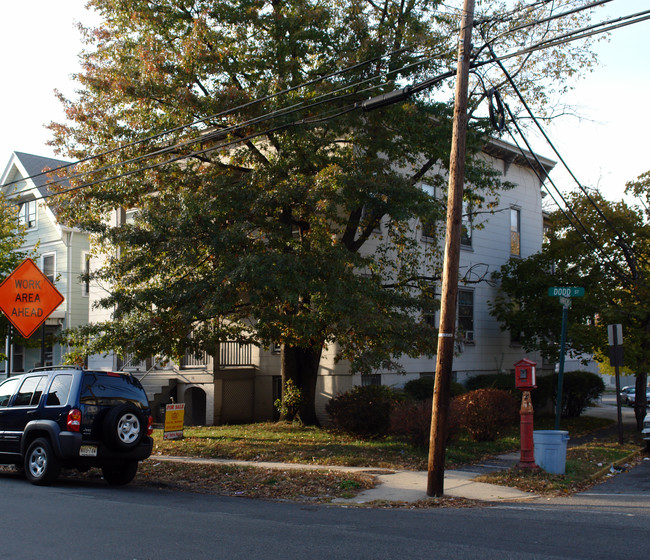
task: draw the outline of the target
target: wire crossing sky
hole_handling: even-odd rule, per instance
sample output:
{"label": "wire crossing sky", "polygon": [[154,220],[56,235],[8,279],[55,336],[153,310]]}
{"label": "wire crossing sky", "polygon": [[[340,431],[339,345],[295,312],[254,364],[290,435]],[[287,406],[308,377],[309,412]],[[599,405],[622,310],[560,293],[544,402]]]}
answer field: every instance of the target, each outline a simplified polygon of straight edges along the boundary
{"label": "wire crossing sky", "polygon": [[[609,42],[600,42],[596,47],[601,63],[591,74],[576,85],[575,90],[561,100],[577,116],[567,115],[547,127],[547,132],[582,184],[599,187],[608,199],[621,198],[625,182],[650,169],[650,162],[647,158],[647,132],[650,128],[650,113],[641,105],[650,91],[650,75],[644,58],[650,47],[650,21],[614,31]],[[52,90],[59,89],[67,96],[73,95],[74,86],[68,77],[79,69],[77,56],[82,47],[74,21],[92,25],[98,18],[84,9],[85,0],[68,0],[59,4],[44,0],[26,0],[20,3],[1,3],[0,14],[3,20],[12,22],[0,36],[5,85],[0,91],[0,162],[3,167],[13,150],[47,156],[55,156],[47,143],[50,133],[42,126],[51,121],[61,121],[65,118]],[[614,0],[597,11],[594,20],[611,19],[648,9],[647,0]],[[554,178],[560,189],[574,189],[575,185],[558,167]],[[543,139],[531,137],[534,146],[542,155],[555,159]],[[450,10],[456,0],[444,3]]]}

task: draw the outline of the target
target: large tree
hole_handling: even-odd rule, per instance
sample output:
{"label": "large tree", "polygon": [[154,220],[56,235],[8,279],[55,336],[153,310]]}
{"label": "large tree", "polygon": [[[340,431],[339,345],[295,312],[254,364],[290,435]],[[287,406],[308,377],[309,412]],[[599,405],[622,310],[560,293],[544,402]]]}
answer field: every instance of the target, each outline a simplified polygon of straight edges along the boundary
{"label": "large tree", "polygon": [[567,351],[576,355],[586,354],[608,359],[607,324],[623,324],[625,369],[636,374],[636,398],[635,412],[639,428],[645,415],[647,374],[650,363],[650,213],[650,173],[627,185],[627,194],[635,197],[636,202],[612,202],[605,199],[597,192],[575,193],[567,196],[568,207],[550,214],[551,226],[546,244],[542,252],[527,259],[512,260],[497,275],[503,293],[491,305],[493,313],[511,333],[516,333],[526,350],[540,350],[548,360],[558,360],[561,322],[561,307],[558,299],[547,295],[550,286],[579,286],[585,288],[585,297],[572,298],[567,335]]}
{"label": "large tree", "polygon": [[[402,355],[434,354],[437,340],[433,328],[419,318],[436,305],[431,286],[439,277],[438,244],[418,244],[417,223],[431,225],[444,214],[444,201],[421,189],[421,182],[444,189],[449,149],[451,102],[432,87],[400,103],[365,112],[358,105],[368,98],[434,78],[454,67],[457,21],[439,1],[229,0],[90,0],[103,19],[99,28],[86,30],[89,47],[84,54],[78,99],[65,101],[68,123],[51,125],[55,145],[68,157],[82,161],[75,170],[90,173],[74,180],[81,188],[61,197],[60,211],[73,223],[93,232],[110,257],[95,276],[111,289],[100,305],[114,310],[113,320],[85,330],[89,351],[117,350],[143,356],[154,353],[175,357],[187,351],[214,351],[219,341],[236,340],[283,345],[283,379],[294,379],[303,392],[302,421],[316,423],[313,398],[322,349],[333,343],[355,371],[369,371]],[[493,201],[501,184],[497,173],[471,158],[466,175],[475,207]],[[535,88],[550,52],[511,59],[522,87]],[[521,35],[499,34],[531,18],[531,10],[517,10],[486,21],[486,32],[519,46]],[[468,152],[476,154],[484,143],[486,122],[476,119],[469,130]],[[135,220],[115,225],[105,219],[116,208],[137,209]],[[576,2],[539,3],[536,14]],[[551,69],[570,68],[575,61],[570,52]],[[485,93],[479,89],[474,108]]]}

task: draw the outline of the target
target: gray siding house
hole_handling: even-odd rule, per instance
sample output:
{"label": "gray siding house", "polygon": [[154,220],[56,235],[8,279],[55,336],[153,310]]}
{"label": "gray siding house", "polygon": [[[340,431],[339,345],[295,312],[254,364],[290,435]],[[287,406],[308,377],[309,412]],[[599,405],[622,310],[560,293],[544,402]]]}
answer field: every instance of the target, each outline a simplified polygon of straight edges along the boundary
{"label": "gray siding house", "polygon": [[[461,276],[485,278],[484,282],[459,284],[458,311],[458,330],[463,332],[454,361],[454,378],[461,383],[473,376],[484,373],[514,372],[514,364],[525,356],[543,366],[540,356],[525,354],[510,333],[501,331],[500,326],[489,313],[488,303],[498,293],[498,286],[488,280],[509,258],[527,257],[541,250],[543,237],[542,184],[555,162],[539,157],[541,167],[522,155],[518,149],[500,140],[491,140],[485,148],[481,156],[516,187],[501,193],[494,214],[477,217],[467,213],[460,260]],[[143,362],[135,362],[128,356],[90,356],[89,367],[128,370],[140,377],[157,415],[161,407],[172,400],[185,403],[187,424],[219,424],[271,420],[275,413],[273,403],[280,395],[281,383],[279,350],[227,343],[221,345],[217,367],[209,355],[199,358],[188,356],[178,364],[170,363],[162,357],[153,357]],[[367,376],[352,374],[347,362],[335,360],[336,346],[324,350],[321,360],[316,399],[317,413],[322,421],[326,421],[325,405],[336,394],[364,384],[381,384],[399,387],[411,379],[434,375],[435,359],[405,359],[401,362],[406,375],[390,371],[379,371]],[[96,322],[110,319],[112,311],[93,309],[92,302],[101,297],[104,287],[90,285],[91,321]],[[413,223],[413,233],[421,244],[437,242],[426,236],[426,230]],[[128,220],[128,213],[122,212],[112,216],[115,221]],[[433,188],[423,183],[421,187],[434,196],[439,195]],[[430,320],[438,322],[438,314]],[[374,250],[371,243],[367,250]]]}
{"label": "gray siding house", "polygon": [[[29,339],[25,340],[16,334],[11,343],[12,372],[26,371],[40,365],[60,364],[69,349],[54,342],[54,338],[62,329],[87,324],[89,320],[89,285],[81,281],[80,274],[86,270],[89,262],[89,239],[87,233],[61,225],[49,205],[48,177],[42,172],[66,165],[65,161],[18,152],[13,152],[0,177],[0,187],[9,199],[15,199],[20,206],[19,219],[26,228],[26,238],[22,249],[35,252],[34,261],[45,275],[49,278],[64,297],[64,301]],[[0,362],[0,375],[6,375],[7,362]]]}

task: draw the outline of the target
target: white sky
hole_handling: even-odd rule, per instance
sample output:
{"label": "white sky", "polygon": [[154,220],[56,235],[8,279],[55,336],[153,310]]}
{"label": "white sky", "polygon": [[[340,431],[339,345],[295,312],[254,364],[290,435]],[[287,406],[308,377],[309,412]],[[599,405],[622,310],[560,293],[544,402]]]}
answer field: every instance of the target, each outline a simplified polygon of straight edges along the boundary
{"label": "white sky", "polygon": [[[601,42],[597,48],[602,65],[578,84],[566,101],[578,107],[582,118],[566,117],[547,131],[561,154],[583,185],[598,186],[609,199],[621,198],[625,182],[650,169],[650,111],[646,105],[650,92],[650,21],[614,31],[609,42]],[[74,22],[90,23],[94,17],[84,10],[85,0],[23,0],[19,2],[4,1],[0,5],[0,21],[4,22],[0,40],[0,68],[4,79],[0,91],[0,171],[4,166],[13,150],[48,156],[54,155],[47,143],[49,132],[42,126],[51,121],[62,121],[64,117],[60,105],[52,92],[56,88],[70,96],[74,91],[68,77],[78,70],[78,54],[82,47]],[[650,0],[614,0],[603,9],[597,18],[621,16],[650,8]],[[559,170],[552,174],[561,190],[573,189],[575,185]],[[537,142],[534,147],[543,155],[557,159],[550,149]]]}

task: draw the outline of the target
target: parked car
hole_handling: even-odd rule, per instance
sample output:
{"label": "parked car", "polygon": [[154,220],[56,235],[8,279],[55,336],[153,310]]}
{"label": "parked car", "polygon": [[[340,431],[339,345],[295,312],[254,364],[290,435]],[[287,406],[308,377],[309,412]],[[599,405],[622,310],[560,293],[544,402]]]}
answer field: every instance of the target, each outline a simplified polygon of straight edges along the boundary
{"label": "parked car", "polygon": [[650,413],[644,417],[642,432],[642,436],[645,441],[646,445],[646,450],[650,452]]}
{"label": "parked car", "polygon": [[136,475],[139,462],[151,456],[153,441],[151,437],[153,425],[149,403],[140,382],[130,374],[86,370],[66,366],[62,367],[39,368],[28,373],[6,379],[0,385],[0,464],[15,464],[31,483],[44,486],[56,480],[62,468],[86,470],[92,467],[101,467],[105,481],[113,485],[128,484]]}
{"label": "parked car", "polygon": [[621,399],[621,404],[625,405],[630,403],[629,402],[629,397],[631,393],[632,397],[633,398],[634,398],[635,390],[635,386],[626,386],[621,389],[620,393]]}
{"label": "parked car", "polygon": [[[632,408],[635,404],[635,392],[634,387],[632,391],[632,392],[628,394],[627,399],[627,404]],[[646,402],[650,403],[650,388],[646,388]]]}

